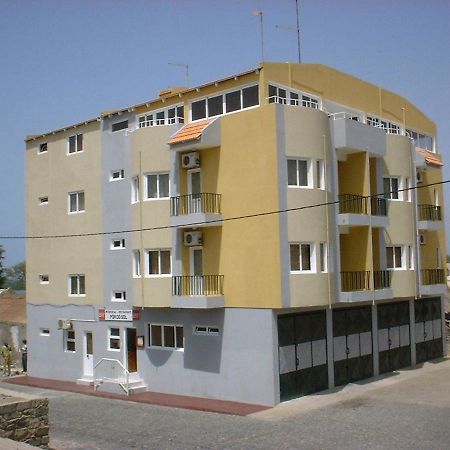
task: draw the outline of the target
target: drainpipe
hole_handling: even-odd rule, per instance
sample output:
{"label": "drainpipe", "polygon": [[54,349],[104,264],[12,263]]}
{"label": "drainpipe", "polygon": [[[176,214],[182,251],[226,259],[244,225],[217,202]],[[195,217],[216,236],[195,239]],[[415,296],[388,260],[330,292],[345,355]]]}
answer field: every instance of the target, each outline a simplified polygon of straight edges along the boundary
{"label": "drainpipe", "polygon": [[326,213],[326,225],[327,247],[326,257],[327,271],[328,293],[328,305],[331,310],[331,284],[330,269],[331,269],[329,261],[330,261],[330,252],[331,248],[330,243],[329,217],[329,210],[330,206],[328,205],[329,201],[328,177],[327,164],[326,138],[326,137],[323,133],[322,137],[323,143],[323,153],[324,175],[324,185],[325,191]]}
{"label": "drainpipe", "polygon": [[412,210],[413,222],[413,235],[415,240],[414,244],[415,252],[414,258],[415,278],[416,279],[415,286],[415,298],[421,298],[420,289],[420,259],[419,255],[418,232],[418,228],[417,199],[417,194],[416,171],[414,161],[415,147],[413,143],[412,139],[410,139],[411,173],[411,186],[414,188],[410,190],[411,194]]}

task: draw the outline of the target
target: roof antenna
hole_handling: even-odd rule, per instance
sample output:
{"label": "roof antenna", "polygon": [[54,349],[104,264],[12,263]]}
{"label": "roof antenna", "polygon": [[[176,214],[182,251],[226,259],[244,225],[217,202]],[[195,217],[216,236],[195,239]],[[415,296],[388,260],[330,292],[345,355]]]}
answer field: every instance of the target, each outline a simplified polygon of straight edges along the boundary
{"label": "roof antenna", "polygon": [[185,68],[186,86],[187,87],[189,87],[189,64],[179,63],[168,62],[169,65],[179,67]]}
{"label": "roof antenna", "polygon": [[295,0],[296,2],[296,19],[297,33],[297,37],[298,57],[298,62],[300,65],[301,61],[301,57],[300,40],[300,27],[299,22],[300,24],[299,15],[299,0]]}
{"label": "roof antenna", "polygon": [[254,17],[255,16],[260,17],[260,25],[261,45],[261,55],[262,61],[260,62],[264,62],[264,40],[263,21],[263,14],[262,10],[257,10],[253,12]]}

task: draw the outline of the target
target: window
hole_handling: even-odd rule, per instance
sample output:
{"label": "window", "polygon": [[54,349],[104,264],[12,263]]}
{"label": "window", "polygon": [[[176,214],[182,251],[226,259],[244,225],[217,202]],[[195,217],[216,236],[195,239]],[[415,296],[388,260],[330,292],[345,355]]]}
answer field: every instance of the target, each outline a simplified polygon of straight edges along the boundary
{"label": "window", "polygon": [[114,291],[112,294],[112,301],[115,301],[122,302],[126,301],[126,291]]}
{"label": "window", "polygon": [[208,98],[208,113],[209,117],[211,117],[223,114],[223,99],[222,95],[219,95],[219,96]]}
{"label": "window", "polygon": [[110,181],[114,181],[124,179],[124,170],[122,169],[118,170],[111,171],[110,176]]}
{"label": "window", "polygon": [[415,146],[418,147],[425,149],[432,152],[434,151],[433,146],[433,137],[424,134],[408,129],[406,129],[406,135],[413,139]]}
{"label": "window", "polygon": [[300,106],[307,107],[315,109],[319,109],[320,105],[319,103],[319,99],[314,97],[309,94],[305,94],[301,92],[297,91],[292,91],[286,88],[273,85],[269,84],[268,88],[269,96],[268,100],[270,104],[271,103],[288,104],[295,106]]}
{"label": "window", "polygon": [[120,351],[121,345],[120,328],[111,327],[108,331],[108,350],[111,351]]}
{"label": "window", "polygon": [[242,106],[244,109],[249,107],[256,106],[259,104],[259,90],[257,85],[249,87],[243,89],[242,92]]}
{"label": "window", "polygon": [[64,350],[67,352],[76,352],[76,348],[75,331],[71,330],[64,330]]}
{"label": "window", "polygon": [[327,268],[328,253],[327,244],[323,242],[319,244],[319,258],[320,272],[327,272],[328,266]]}
{"label": "window", "polygon": [[170,349],[184,349],[184,330],[182,325],[178,325],[152,324],[148,324],[148,342],[150,347]]}
{"label": "window", "polygon": [[161,173],[157,174],[149,174],[145,176],[146,184],[146,199],[169,198],[169,174],[165,173]]}
{"label": "window", "polygon": [[132,203],[136,203],[140,201],[140,195],[139,182],[139,178],[140,177],[136,176],[132,178],[131,183],[131,201]]}
{"label": "window", "polygon": [[140,250],[134,250],[133,253],[133,277],[141,277],[141,267],[140,254]]}
{"label": "window", "polygon": [[184,123],[184,105],[175,105],[162,110],[149,112],[139,117],[138,118],[138,127],[143,128],[151,126],[170,124],[179,123]]}
{"label": "window", "polygon": [[225,95],[226,113],[236,111],[241,109],[241,91],[236,91],[230,92]]}
{"label": "window", "polygon": [[76,274],[72,275],[69,275],[69,295],[72,296],[84,296],[85,294],[85,275],[81,274]]}
{"label": "window", "polygon": [[40,205],[44,205],[48,204],[49,200],[48,196],[43,196],[45,197],[39,197],[39,203]]}
{"label": "window", "polygon": [[218,327],[214,326],[208,326],[196,325],[193,330],[193,334],[200,335],[207,335],[216,336],[220,334],[220,331]]}
{"label": "window", "polygon": [[113,123],[111,128],[112,132],[121,131],[119,130],[127,129],[128,127],[128,120],[126,120],[124,121]]}
{"label": "window", "polygon": [[41,328],[40,331],[40,335],[43,336],[50,336],[50,329],[46,328]]}
{"label": "window", "polygon": [[324,164],[323,160],[317,160],[316,163],[316,187],[319,189],[324,189]]}
{"label": "window", "polygon": [[125,239],[116,239],[111,241],[111,249],[124,249],[125,247]]}
{"label": "window", "polygon": [[310,160],[302,159],[287,159],[288,182],[288,186],[293,187],[304,187],[308,188],[311,187],[311,167]]}
{"label": "window", "polygon": [[403,246],[387,246],[386,249],[387,269],[405,269],[404,258],[404,250]]}
{"label": "window", "polygon": [[303,107],[307,107],[315,109],[319,109],[319,103],[317,99],[311,97],[306,95],[302,95],[302,105]]}
{"label": "window", "polygon": [[383,180],[384,193],[384,197],[387,199],[395,200],[399,200],[399,197],[400,181],[399,177],[384,177]]}
{"label": "window", "polygon": [[314,245],[311,243],[300,243],[298,244],[290,244],[290,266],[291,272],[315,272],[314,255]]}
{"label": "window", "polygon": [[49,284],[49,275],[47,274],[40,274],[39,277],[40,284]]}
{"label": "window", "polygon": [[77,192],[73,192],[68,194],[68,203],[69,213],[80,213],[85,211],[85,196],[84,191],[79,191]]}
{"label": "window", "polygon": [[202,119],[207,117],[206,106],[206,99],[205,99],[197,101],[191,103],[191,113],[192,121]]}
{"label": "window", "polygon": [[414,259],[413,248],[410,244],[408,247],[408,269],[413,270],[414,268]]}
{"label": "window", "polygon": [[401,130],[400,126],[394,123],[372,116],[367,116],[366,119],[366,123],[371,126],[382,129],[388,134],[401,134]]}
{"label": "window", "polygon": [[46,153],[48,150],[48,144],[46,143],[42,143],[41,145],[40,143],[38,150],[38,154]]}
{"label": "window", "polygon": [[171,257],[170,250],[150,250],[146,252],[147,254],[147,275],[152,276],[171,275]]}
{"label": "window", "polygon": [[68,154],[72,154],[82,152],[83,150],[83,134],[76,134],[78,135],[73,135],[68,138]]}

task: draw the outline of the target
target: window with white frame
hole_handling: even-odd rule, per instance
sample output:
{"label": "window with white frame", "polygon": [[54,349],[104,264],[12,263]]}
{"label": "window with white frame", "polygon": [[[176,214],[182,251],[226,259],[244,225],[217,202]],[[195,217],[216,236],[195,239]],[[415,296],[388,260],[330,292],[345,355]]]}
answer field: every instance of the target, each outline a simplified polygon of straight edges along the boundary
{"label": "window with white frame", "polygon": [[64,330],[64,350],[67,352],[76,352],[76,342],[75,331],[73,330]]}
{"label": "window with white frame", "polygon": [[42,196],[44,197],[39,197],[39,204],[42,205],[47,205],[49,202],[49,197],[47,196]]}
{"label": "window with white frame", "polygon": [[40,274],[39,276],[39,280],[40,284],[49,284],[49,275],[47,274]]}
{"label": "window with white frame", "polygon": [[126,300],[126,291],[113,291],[111,300],[117,302],[125,302]]}
{"label": "window with white frame", "polygon": [[327,272],[328,270],[328,250],[327,243],[323,242],[322,241],[319,245],[319,266],[320,272]]}
{"label": "window with white frame", "polygon": [[160,110],[152,111],[138,117],[138,127],[143,128],[153,126],[169,124],[180,123],[184,123],[184,105],[176,105]]}
{"label": "window with white frame", "polygon": [[78,153],[83,151],[83,134],[79,134],[75,135],[69,136],[68,141],[68,154],[73,154]]}
{"label": "window with white frame", "polygon": [[273,84],[269,84],[268,87],[269,98],[268,99],[269,103],[273,103],[288,104],[295,106],[300,106],[307,107],[315,109],[320,109],[320,101],[318,97],[313,96],[310,94],[299,91],[292,90],[286,87],[282,86],[278,86]]}
{"label": "window with white frame", "polygon": [[131,201],[132,203],[136,203],[140,201],[140,193],[139,176],[136,176],[131,179]]}
{"label": "window with white frame", "polygon": [[147,276],[162,276],[171,274],[171,254],[170,250],[157,249],[159,250],[147,250],[146,253],[147,266],[146,267],[147,271],[146,272]]}
{"label": "window with white frame", "polygon": [[146,174],[145,176],[146,190],[145,188],[146,196],[146,200],[156,199],[169,198],[169,173],[155,173],[153,174]]}
{"label": "window with white frame", "polygon": [[110,327],[108,330],[108,350],[111,351],[120,351],[121,345],[121,343],[120,328],[114,327]]}
{"label": "window with white frame", "polygon": [[76,192],[72,192],[68,193],[68,210],[69,214],[85,212],[85,195],[84,191],[78,191]]}
{"label": "window with white frame", "polygon": [[125,239],[113,239],[111,242],[111,248],[112,250],[121,249],[125,249]]}
{"label": "window with white frame", "polygon": [[86,294],[85,285],[85,275],[83,274],[71,274],[73,275],[69,275],[69,295],[72,296],[83,296]]}
{"label": "window with white frame", "polygon": [[124,171],[123,169],[120,169],[116,170],[112,170],[110,174],[110,181],[115,181],[124,179]]}
{"label": "window with white frame", "polygon": [[133,250],[133,277],[141,277],[141,265],[140,254],[140,250]]}
{"label": "window with white frame", "polygon": [[371,126],[382,129],[388,134],[401,134],[401,129],[399,125],[381,118],[380,118],[373,116],[367,116],[366,119],[366,123]]}
{"label": "window with white frame", "polygon": [[406,135],[413,139],[415,146],[421,148],[425,149],[431,152],[434,152],[433,143],[433,137],[410,129],[406,129]]}
{"label": "window with white frame", "polygon": [[317,189],[323,189],[325,188],[324,175],[324,161],[322,160],[316,160],[316,185]]}
{"label": "window with white frame", "polygon": [[400,186],[400,177],[384,177],[383,179],[384,197],[387,199],[395,200],[399,200],[400,198],[399,194]]}
{"label": "window with white frame", "polygon": [[50,336],[50,329],[48,328],[41,328],[40,331],[40,335],[43,336],[47,337]]}
{"label": "window with white frame", "polygon": [[404,246],[400,246],[386,246],[386,260],[388,269],[405,269],[405,263]]}
{"label": "window with white frame", "polygon": [[129,128],[128,127],[128,120],[124,120],[124,121],[117,122],[112,124],[111,129],[112,132],[115,132]]}
{"label": "window with white frame", "polygon": [[167,349],[184,349],[184,330],[183,326],[179,325],[157,324],[148,324],[148,347]]}
{"label": "window with white frame", "polygon": [[311,159],[287,159],[288,185],[289,187],[293,187],[312,188]]}
{"label": "window with white frame", "polygon": [[38,150],[38,154],[46,153],[48,150],[48,145],[45,141],[45,143],[41,143],[39,146]]}
{"label": "window with white frame", "polygon": [[316,269],[315,264],[315,248],[313,243],[290,243],[290,268],[291,272],[315,272]]}

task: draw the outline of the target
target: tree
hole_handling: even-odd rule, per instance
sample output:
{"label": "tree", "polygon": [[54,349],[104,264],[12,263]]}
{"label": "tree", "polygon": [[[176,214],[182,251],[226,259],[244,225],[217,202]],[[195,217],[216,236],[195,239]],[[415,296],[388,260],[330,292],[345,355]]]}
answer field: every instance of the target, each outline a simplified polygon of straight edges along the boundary
{"label": "tree", "polygon": [[6,286],[14,290],[25,290],[26,282],[26,262],[21,262],[11,267],[4,269],[4,276],[6,280]]}
{"label": "tree", "polygon": [[0,245],[0,288],[2,288],[6,287],[5,285],[6,281],[3,266],[3,262],[2,262],[4,258],[3,253],[4,255],[4,249],[2,245]]}

